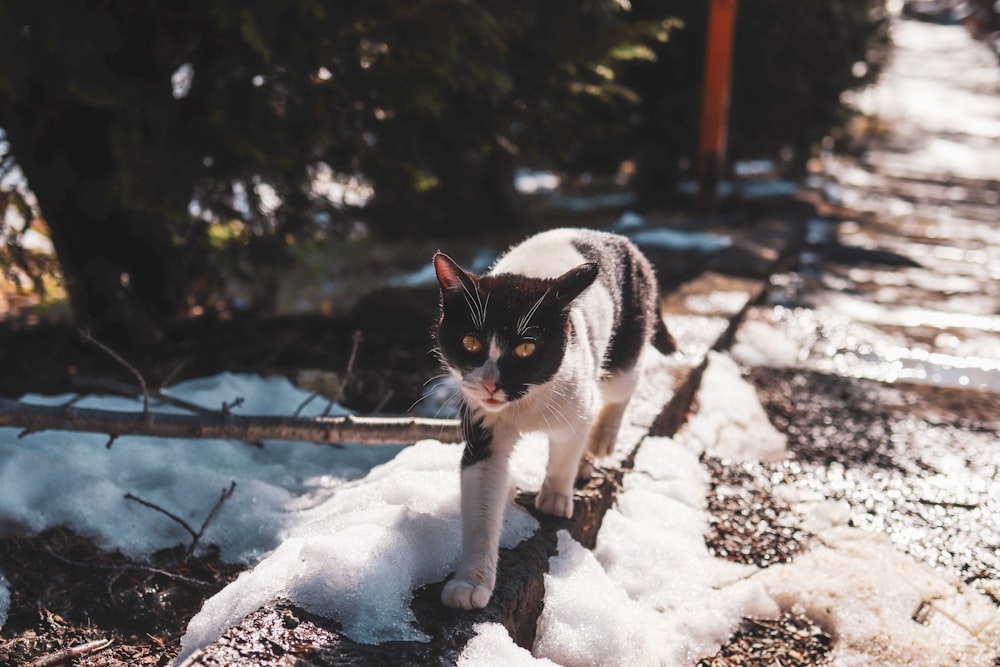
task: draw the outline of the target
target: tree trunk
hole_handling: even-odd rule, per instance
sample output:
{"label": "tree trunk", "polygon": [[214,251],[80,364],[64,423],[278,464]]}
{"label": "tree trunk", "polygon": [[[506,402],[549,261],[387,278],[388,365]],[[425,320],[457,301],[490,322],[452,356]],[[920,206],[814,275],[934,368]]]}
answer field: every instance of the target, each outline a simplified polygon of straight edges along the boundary
{"label": "tree trunk", "polygon": [[122,202],[112,144],[116,121],[115,112],[58,97],[36,84],[31,94],[22,99],[4,119],[7,137],[50,229],[55,250],[63,271],[74,317],[78,324],[99,331],[102,338],[116,342],[127,338],[148,340],[156,338],[162,325],[180,314],[186,295],[187,280],[177,266],[178,251],[173,247],[166,219],[130,208]]}

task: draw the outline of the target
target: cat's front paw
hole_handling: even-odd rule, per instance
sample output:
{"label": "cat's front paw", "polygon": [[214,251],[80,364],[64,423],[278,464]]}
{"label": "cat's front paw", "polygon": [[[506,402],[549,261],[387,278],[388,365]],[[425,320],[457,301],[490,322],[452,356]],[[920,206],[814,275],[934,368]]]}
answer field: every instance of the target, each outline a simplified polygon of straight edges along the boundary
{"label": "cat's front paw", "polygon": [[457,577],[448,581],[444,587],[441,598],[443,604],[449,607],[469,610],[484,608],[488,603],[492,594],[492,589],[480,582],[471,582]]}
{"label": "cat's front paw", "polygon": [[545,514],[558,517],[568,518],[572,518],[574,506],[572,495],[558,493],[543,484],[535,499],[535,505],[536,509]]}

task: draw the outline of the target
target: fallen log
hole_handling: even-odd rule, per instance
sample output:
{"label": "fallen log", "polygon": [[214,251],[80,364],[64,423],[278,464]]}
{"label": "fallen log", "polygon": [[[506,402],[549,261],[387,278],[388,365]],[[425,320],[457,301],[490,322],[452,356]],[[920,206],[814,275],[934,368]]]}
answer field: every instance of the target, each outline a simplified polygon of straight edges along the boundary
{"label": "fallen log", "polygon": [[121,436],[132,435],[184,439],[219,439],[255,442],[263,440],[287,440],[323,443],[406,444],[431,438],[446,442],[462,441],[458,420],[402,417],[325,417],[247,416],[219,413],[190,415],[147,412],[126,412],[59,406],[35,405],[0,397],[0,426],[24,428],[21,436],[48,430],[105,433],[113,440]]}

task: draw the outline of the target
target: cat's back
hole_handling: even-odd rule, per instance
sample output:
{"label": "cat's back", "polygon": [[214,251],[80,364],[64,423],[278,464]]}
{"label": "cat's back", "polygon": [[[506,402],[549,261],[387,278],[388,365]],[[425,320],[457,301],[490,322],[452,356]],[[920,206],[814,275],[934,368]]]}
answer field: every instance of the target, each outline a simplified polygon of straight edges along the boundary
{"label": "cat's back", "polygon": [[617,263],[623,252],[628,253],[629,241],[616,234],[581,228],[560,228],[539,233],[514,246],[499,258],[489,273],[494,275],[505,273],[522,275],[534,278],[553,278],[584,263],[595,262],[604,267]]}

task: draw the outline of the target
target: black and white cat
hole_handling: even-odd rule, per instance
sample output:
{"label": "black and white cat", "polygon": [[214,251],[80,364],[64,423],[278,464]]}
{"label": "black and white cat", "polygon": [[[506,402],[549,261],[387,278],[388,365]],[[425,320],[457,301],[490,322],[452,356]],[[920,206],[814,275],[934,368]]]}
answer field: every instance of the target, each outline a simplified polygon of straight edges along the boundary
{"label": "black and white cat", "polygon": [[574,484],[579,474],[590,475],[589,458],[611,455],[627,403],[637,385],[641,352],[649,341],[664,354],[674,351],[674,343],[660,316],[658,289],[651,264],[629,240],[619,235],[583,229],[557,229],[534,236],[508,250],[485,276],[466,272],[444,253],[435,254],[434,265],[441,290],[441,316],[436,331],[437,350],[448,371],[461,382],[460,416],[466,444],[461,464],[462,556],[456,574],[443,588],[442,601],[446,606],[470,609],[486,607],[494,589],[503,512],[509,495],[508,460],[521,432],[544,431],[549,437],[549,456],[544,481],[534,503],[539,511],[559,517],[572,517]]}

